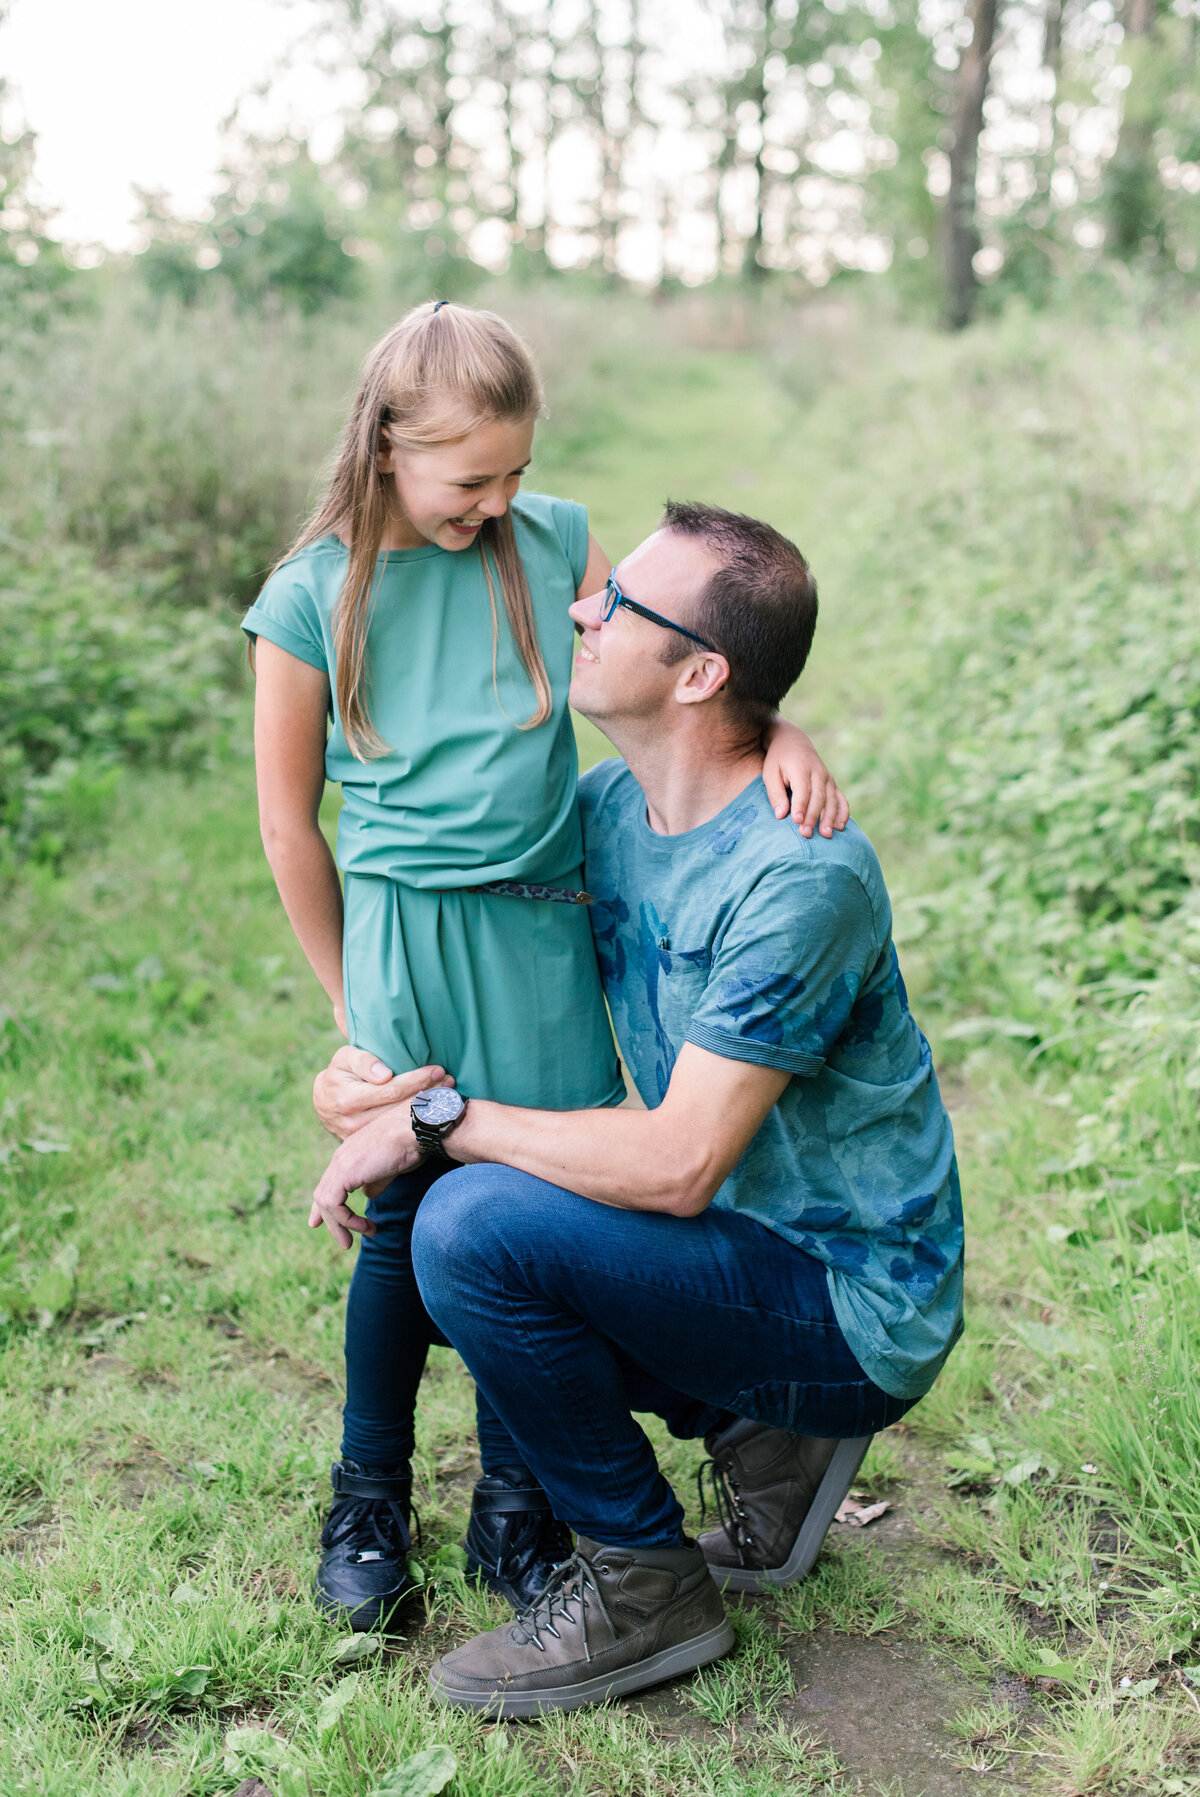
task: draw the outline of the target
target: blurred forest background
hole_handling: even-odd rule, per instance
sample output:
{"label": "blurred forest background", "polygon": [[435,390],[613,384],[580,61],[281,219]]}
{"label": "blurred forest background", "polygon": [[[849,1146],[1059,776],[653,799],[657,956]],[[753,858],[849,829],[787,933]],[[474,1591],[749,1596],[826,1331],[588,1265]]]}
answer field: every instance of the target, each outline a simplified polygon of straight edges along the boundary
{"label": "blurred forest background", "polygon": [[[257,1767],[228,1745],[230,1718],[271,1717],[295,1743],[309,1791],[362,1792],[358,1773],[434,1727],[403,1661],[356,1697],[341,1734],[312,1722],[332,1678],[321,1623],[303,1600],[333,1434],[345,1268],[297,1225],[323,1146],[307,1110],[307,1078],[333,1047],[328,1016],[285,925],[257,842],[240,612],[313,499],[366,346],[409,304],[436,294],[494,306],[526,331],[550,396],[530,484],[583,501],[611,554],[632,548],[669,492],[759,512],[803,544],[823,586],[816,656],[789,708],[813,731],[885,860],[906,976],[956,1115],[973,1246],[970,1332],[877,1483],[903,1503],[919,1460],[923,1528],[951,1557],[875,1583],[846,1549],[770,1628],[739,1621],[758,1713],[787,1715],[786,1630],[898,1628],[949,1653],[983,1693],[958,1732],[971,1766],[1094,1797],[1200,1790],[1200,1390],[1193,1367],[1200,1312],[1193,1232],[1200,1198],[1200,0],[548,0],[331,0],[297,54],[328,71],[337,108],[267,134],[262,93],[229,120],[227,166],[208,216],[186,219],[146,193],[136,254],[63,247],[33,182],[30,138],[0,144],[0,868],[7,940],[0,1000],[0,1513],[8,1673],[0,1691],[0,1793],[226,1792]],[[456,1721],[464,1793],[850,1790],[818,1755],[708,1734],[702,1754],[627,1717],[503,1757]],[[423,1511],[434,1543],[461,1527],[468,1403],[446,1372],[422,1426]],[[467,1626],[451,1557],[429,1614]]]}

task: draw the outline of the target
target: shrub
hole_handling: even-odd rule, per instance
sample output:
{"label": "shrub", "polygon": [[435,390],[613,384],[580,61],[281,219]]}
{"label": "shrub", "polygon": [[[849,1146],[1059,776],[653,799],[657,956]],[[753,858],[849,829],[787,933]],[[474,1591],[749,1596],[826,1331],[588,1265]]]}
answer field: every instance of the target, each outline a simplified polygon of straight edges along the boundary
{"label": "shrub", "polygon": [[880,798],[900,790],[925,858],[925,883],[898,906],[902,939],[919,944],[935,995],[956,1017],[949,1036],[1010,1035],[1089,1082],[1072,1167],[1160,1186],[1195,1157],[1200,1058],[1200,615],[1195,602],[1200,556],[1200,465],[1194,429],[1194,396],[1200,376],[1200,331],[1183,318],[1148,336],[1012,318],[941,357],[917,362],[870,399],[902,453],[872,454],[890,477],[874,516],[856,519],[855,579],[874,588],[907,628],[892,674],[903,725],[864,777]]}
{"label": "shrub", "polygon": [[63,554],[24,565],[0,562],[0,600],[6,623],[0,651],[0,872],[27,858],[53,862],[101,822],[121,768],[150,762],[193,770],[219,751],[236,710],[237,633],[229,616],[207,608],[181,612],[163,605],[154,588],[118,582],[76,555]]}

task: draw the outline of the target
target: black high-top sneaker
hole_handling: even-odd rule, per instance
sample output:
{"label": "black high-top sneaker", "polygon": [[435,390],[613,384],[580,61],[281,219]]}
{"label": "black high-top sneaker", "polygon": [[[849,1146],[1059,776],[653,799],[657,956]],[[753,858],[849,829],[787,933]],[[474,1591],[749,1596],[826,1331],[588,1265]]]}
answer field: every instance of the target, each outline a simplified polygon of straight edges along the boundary
{"label": "black high-top sneaker", "polygon": [[838,1507],[847,1494],[873,1437],[837,1440],[788,1433],[741,1418],[733,1424],[704,1438],[712,1459],[700,1471],[701,1495],[705,1472],[712,1480],[721,1527],[701,1534],[699,1542],[717,1585],[723,1590],[758,1591],[803,1580],[814,1562]]}
{"label": "black high-top sneaker", "polygon": [[407,1461],[378,1475],[347,1459],[331,1466],[331,1481],[335,1497],[321,1534],[323,1553],[314,1581],[314,1595],[320,1608],[335,1613],[355,1631],[368,1632],[384,1626],[414,1585],[407,1566],[412,1543],[409,1520],[411,1501],[411,1471]]}
{"label": "black high-top sneaker", "polygon": [[474,1486],[470,1519],[464,1545],[467,1556],[467,1571],[521,1610],[539,1597],[555,1567],[571,1555],[571,1533],[554,1517],[546,1494],[526,1470],[513,1468],[482,1477]]}

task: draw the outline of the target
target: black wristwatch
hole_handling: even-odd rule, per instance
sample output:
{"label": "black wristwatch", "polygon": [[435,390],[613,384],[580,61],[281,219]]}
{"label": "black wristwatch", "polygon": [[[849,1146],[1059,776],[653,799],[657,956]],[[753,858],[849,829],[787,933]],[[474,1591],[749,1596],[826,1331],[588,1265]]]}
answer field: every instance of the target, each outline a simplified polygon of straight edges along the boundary
{"label": "black wristwatch", "polygon": [[468,1100],[454,1088],[436,1087],[427,1089],[417,1094],[411,1102],[410,1113],[413,1132],[418,1145],[427,1154],[444,1155],[443,1141],[463,1118]]}

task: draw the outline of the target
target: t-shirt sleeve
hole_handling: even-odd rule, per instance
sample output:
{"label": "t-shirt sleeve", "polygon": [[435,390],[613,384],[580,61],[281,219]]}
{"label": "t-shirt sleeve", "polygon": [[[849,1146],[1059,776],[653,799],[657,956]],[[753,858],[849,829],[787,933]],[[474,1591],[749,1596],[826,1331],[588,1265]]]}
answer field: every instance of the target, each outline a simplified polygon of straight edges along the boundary
{"label": "t-shirt sleeve", "polygon": [[317,603],[307,585],[291,565],[285,565],[272,574],[243,620],[241,628],[251,640],[261,636],[292,655],[314,667],[326,672],[328,664]]}
{"label": "t-shirt sleeve", "polygon": [[841,864],[803,863],[769,871],[743,899],[714,952],[708,979],[687,1031],[687,1041],[719,1055],[806,1076],[818,1074],[830,1049],[846,1028],[859,988],[878,956],[877,929],[870,897],[856,873]]}
{"label": "t-shirt sleeve", "polygon": [[587,566],[589,537],[588,516],[584,506],[568,501],[556,501],[554,509],[555,527],[569,562],[576,591],[582,583]]}

